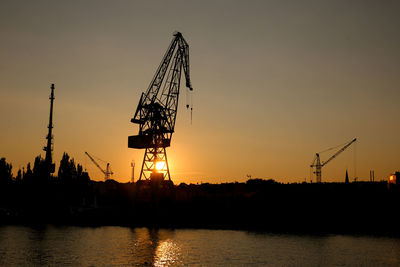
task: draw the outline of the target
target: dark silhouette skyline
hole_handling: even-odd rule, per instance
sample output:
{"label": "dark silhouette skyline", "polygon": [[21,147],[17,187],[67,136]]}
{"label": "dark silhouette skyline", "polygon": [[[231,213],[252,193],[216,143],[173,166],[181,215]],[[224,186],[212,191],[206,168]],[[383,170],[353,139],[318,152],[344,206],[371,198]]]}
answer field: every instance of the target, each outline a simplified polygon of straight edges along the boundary
{"label": "dark silhouette skyline", "polygon": [[251,179],[244,183],[202,184],[184,184],[174,185],[168,181],[158,183],[143,180],[136,183],[119,183],[113,180],[102,182],[91,181],[79,164],[75,165],[74,160],[64,153],[58,177],[40,176],[41,165],[44,161],[40,156],[36,157],[33,171],[28,164],[28,171],[23,175],[21,180],[10,178],[10,164],[3,159],[0,160],[0,219],[2,224],[42,224],[99,226],[104,225],[119,225],[135,227],[166,228],[202,228],[225,229],[242,229],[262,231],[325,234],[372,234],[398,236],[400,232],[397,226],[400,221],[395,211],[400,203],[400,189],[396,183],[378,182],[322,183],[304,183],[282,184],[273,180]]}

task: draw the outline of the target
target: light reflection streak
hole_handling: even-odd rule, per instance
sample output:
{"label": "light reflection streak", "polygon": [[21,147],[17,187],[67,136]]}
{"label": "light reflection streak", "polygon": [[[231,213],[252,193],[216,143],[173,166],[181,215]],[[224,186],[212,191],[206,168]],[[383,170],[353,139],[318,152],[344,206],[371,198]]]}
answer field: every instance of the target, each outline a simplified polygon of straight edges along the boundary
{"label": "light reflection streak", "polygon": [[180,247],[173,240],[174,231],[169,230],[165,230],[142,228],[137,228],[132,230],[132,238],[133,244],[131,252],[131,256],[134,258],[134,262],[142,266],[165,266],[176,265],[180,258]]}
{"label": "light reflection streak", "polygon": [[179,258],[180,254],[180,247],[170,239],[163,241],[157,246],[154,262],[154,266],[168,266],[172,264],[176,264]]}

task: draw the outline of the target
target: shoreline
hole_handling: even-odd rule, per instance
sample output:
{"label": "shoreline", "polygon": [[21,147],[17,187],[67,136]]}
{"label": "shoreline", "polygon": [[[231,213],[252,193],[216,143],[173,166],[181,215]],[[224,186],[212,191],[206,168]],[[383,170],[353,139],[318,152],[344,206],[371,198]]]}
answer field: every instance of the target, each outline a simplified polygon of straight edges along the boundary
{"label": "shoreline", "polygon": [[400,236],[400,220],[396,214],[400,203],[400,190],[396,187],[388,188],[386,182],[325,183],[319,184],[282,184],[269,180],[254,179],[243,183],[209,184],[193,185],[165,183],[122,184],[114,181],[72,184],[49,183],[40,185],[13,185],[6,188],[1,186],[0,209],[0,225],[46,225],[46,224],[96,227],[101,226],[115,226],[184,229],[210,229],[256,231],[262,231],[274,233],[325,234],[337,234],[391,236]]}

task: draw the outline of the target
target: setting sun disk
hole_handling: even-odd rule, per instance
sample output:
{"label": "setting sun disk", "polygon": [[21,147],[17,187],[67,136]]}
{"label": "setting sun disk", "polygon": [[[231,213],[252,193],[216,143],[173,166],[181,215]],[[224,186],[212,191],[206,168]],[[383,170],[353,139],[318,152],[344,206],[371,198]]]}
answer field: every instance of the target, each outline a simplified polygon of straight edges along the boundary
{"label": "setting sun disk", "polygon": [[155,166],[156,170],[160,171],[164,169],[165,165],[165,162],[163,161],[159,161],[157,162],[156,162]]}

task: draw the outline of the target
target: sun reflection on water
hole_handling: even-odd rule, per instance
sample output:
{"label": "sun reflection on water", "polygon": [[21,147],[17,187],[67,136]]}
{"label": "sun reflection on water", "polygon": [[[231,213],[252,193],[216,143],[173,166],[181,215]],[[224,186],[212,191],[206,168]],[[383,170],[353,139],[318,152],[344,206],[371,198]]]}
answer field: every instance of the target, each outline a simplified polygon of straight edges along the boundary
{"label": "sun reflection on water", "polygon": [[0,226],[0,266],[249,266],[365,266],[400,266],[400,240],[396,238],[384,237],[327,235],[317,236],[280,234],[221,230],[181,230],[115,227],[60,227],[48,226],[36,228],[19,226]]}
{"label": "sun reflection on water", "polygon": [[169,240],[161,241],[156,250],[156,252],[154,262],[154,266],[168,266],[177,263],[180,256],[180,247],[174,242],[171,239],[167,239]]}

